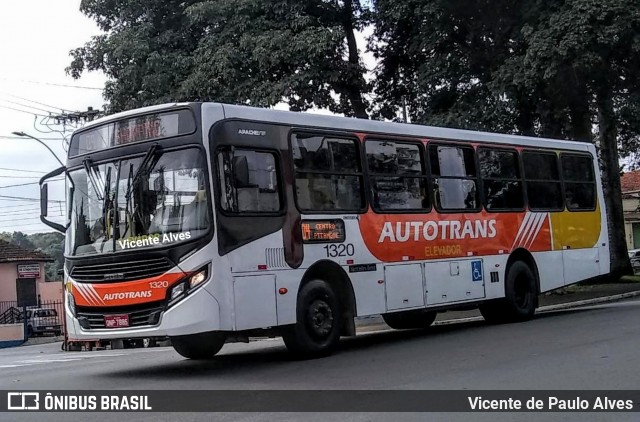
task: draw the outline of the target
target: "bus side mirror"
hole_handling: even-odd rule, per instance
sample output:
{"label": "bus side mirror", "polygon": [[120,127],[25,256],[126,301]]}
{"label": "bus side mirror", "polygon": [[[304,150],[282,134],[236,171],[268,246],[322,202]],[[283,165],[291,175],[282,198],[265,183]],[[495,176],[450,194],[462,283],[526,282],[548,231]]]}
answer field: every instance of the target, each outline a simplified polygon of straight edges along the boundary
{"label": "bus side mirror", "polygon": [[66,167],[63,166],[47,174],[41,178],[39,183],[40,187],[40,218],[43,223],[52,228],[62,233],[66,232],[67,227],[57,223],[47,220],[49,205],[48,190],[48,186],[47,181],[52,178],[64,173],[66,174]]}

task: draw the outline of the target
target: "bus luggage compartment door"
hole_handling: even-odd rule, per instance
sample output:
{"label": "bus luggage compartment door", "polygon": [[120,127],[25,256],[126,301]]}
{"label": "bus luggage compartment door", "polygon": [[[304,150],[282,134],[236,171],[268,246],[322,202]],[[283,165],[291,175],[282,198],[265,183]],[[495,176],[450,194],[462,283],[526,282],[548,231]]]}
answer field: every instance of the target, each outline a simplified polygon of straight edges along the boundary
{"label": "bus luggage compartment door", "polygon": [[484,263],[482,259],[463,259],[461,260],[456,260],[437,262],[425,263],[425,278],[427,302],[428,305],[441,304],[480,299],[485,297],[485,284]]}
{"label": "bus luggage compartment door", "polygon": [[384,267],[384,272],[386,291],[386,308],[388,311],[392,310],[423,307],[424,303],[423,276],[421,264],[400,264],[396,265],[388,265]]}
{"label": "bus luggage compartment door", "polygon": [[246,276],[234,277],[233,289],[234,295],[235,330],[241,330],[271,327],[277,325],[276,295],[275,289],[276,285],[276,279],[275,275],[260,275],[256,276]]}

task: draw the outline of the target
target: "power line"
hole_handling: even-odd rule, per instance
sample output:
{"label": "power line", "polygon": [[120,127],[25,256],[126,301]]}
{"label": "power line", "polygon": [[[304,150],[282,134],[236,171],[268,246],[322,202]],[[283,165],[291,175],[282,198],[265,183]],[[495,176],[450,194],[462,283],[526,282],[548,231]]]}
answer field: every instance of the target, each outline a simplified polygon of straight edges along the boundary
{"label": "power line", "polygon": [[[0,195],[0,198],[5,198],[11,200],[33,201],[35,201],[40,202],[40,198],[36,198],[20,197],[4,195]],[[66,201],[49,199],[49,201],[54,202],[63,203]]]}
{"label": "power line", "polygon": [[[22,204],[18,205],[6,205],[0,206],[0,209],[8,209],[19,208],[17,209],[32,207],[37,206],[34,204]],[[27,211],[29,210],[24,210]]]}
{"label": "power line", "polygon": [[[13,171],[19,172],[34,173],[46,174],[47,172],[31,170],[21,169],[12,168],[8,168],[0,167],[0,170]],[[18,138],[24,139],[23,137],[15,137]],[[3,137],[1,136],[0,136],[1,139]]]}
{"label": "power line", "polygon": [[0,101],[4,101],[4,102],[16,105],[21,107],[28,108],[49,113],[54,113],[54,111],[40,108],[38,107],[32,106],[18,102],[13,101],[4,99],[0,99]]}
{"label": "power line", "polygon": [[[0,174],[0,179],[38,179],[38,180],[42,179],[42,176],[13,176],[4,174]],[[49,180],[62,180],[65,178],[63,177],[58,177]]]}
{"label": "power line", "polygon": [[[73,88],[80,89],[99,90],[103,92],[104,88],[85,86],[76,85],[62,84],[42,81],[20,80],[14,80],[12,81],[27,83],[46,85],[52,86]],[[11,81],[13,79],[5,78],[0,78],[0,79],[5,80]]]}
{"label": "power line", "polygon": [[2,94],[13,98],[14,98],[29,102],[58,110],[64,111],[68,111],[67,110],[59,107],[50,105],[40,102],[32,100],[22,97],[11,94]]}
{"label": "power line", "polygon": [[[20,225],[20,229],[23,227],[34,226],[47,226],[44,223],[40,222],[41,223],[36,223],[22,224]],[[8,228],[10,226],[5,226],[5,228]],[[22,231],[23,230],[16,230],[18,231]]]}
{"label": "power line", "polygon": [[[39,211],[40,207],[36,204],[22,204],[20,205],[8,205],[0,206],[0,209],[16,209],[18,210],[13,210],[10,212],[22,212],[35,211]],[[49,207],[56,207],[56,208],[60,205],[49,205]],[[6,213],[9,211],[3,211],[1,213]],[[32,208],[35,207],[37,208]]]}
{"label": "power line", "polygon": [[[40,209],[39,207],[37,208],[20,210],[4,211],[0,213],[0,217],[2,217],[6,215],[14,215],[18,214],[31,215],[40,215]],[[49,205],[48,210],[53,212],[58,211],[60,210],[60,206],[54,205]]]}
{"label": "power line", "polygon": [[5,175],[0,175],[0,178],[9,179],[41,179],[42,176],[23,176]]}
{"label": "power line", "polygon": [[[5,220],[0,220],[0,224],[3,223],[17,221],[28,221],[41,218],[40,217],[38,214],[38,216],[22,218],[13,219]],[[60,215],[50,215],[47,217],[53,217],[51,218],[59,217],[63,217],[65,216],[61,213]]]}
{"label": "power line", "polygon": [[[24,186],[33,185],[37,185],[41,182],[28,182],[26,183],[14,184],[12,185],[0,186],[0,189],[6,188],[10,188]],[[51,179],[52,181],[59,180],[57,181],[64,180],[64,178],[62,179]]]}
{"label": "power line", "polygon": [[15,111],[33,115],[35,116],[44,117],[48,117],[48,116],[36,113],[18,109],[12,107],[0,105],[0,108],[2,108]]}
{"label": "power line", "polygon": [[[18,136],[12,136],[0,135],[0,138],[5,139],[25,139],[24,137]],[[49,140],[58,141],[63,140],[63,138],[51,137],[41,137],[38,139],[45,140]],[[50,116],[46,116],[44,117],[48,117]]]}

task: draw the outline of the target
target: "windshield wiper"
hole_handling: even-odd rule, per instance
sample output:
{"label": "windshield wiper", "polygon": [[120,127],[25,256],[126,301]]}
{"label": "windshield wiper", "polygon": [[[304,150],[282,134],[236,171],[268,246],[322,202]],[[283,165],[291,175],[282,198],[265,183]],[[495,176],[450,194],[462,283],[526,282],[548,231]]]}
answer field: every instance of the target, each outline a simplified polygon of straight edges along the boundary
{"label": "windshield wiper", "polygon": [[126,222],[125,227],[125,233],[130,230],[135,232],[135,215],[137,211],[137,207],[131,207],[131,200],[133,191],[137,185],[140,178],[154,167],[162,153],[161,147],[157,144],[153,144],[143,158],[138,168],[132,178],[133,164],[130,166],[127,178],[127,189],[125,193],[125,217],[127,213],[129,213],[129,217]]}
{"label": "windshield wiper", "polygon": [[144,174],[148,172],[156,163],[159,158],[162,154],[161,147],[157,144],[153,144],[148,151],[144,157],[140,165],[134,175],[130,185],[128,187],[125,196],[128,205],[129,200],[132,192],[137,183],[139,178]]}
{"label": "windshield wiper", "polygon": [[[110,200],[111,176],[111,172],[112,168],[110,166],[107,170],[106,181],[104,190],[103,201],[103,217],[105,232],[105,237],[107,241],[109,238],[110,224],[111,218],[109,212],[113,209],[112,204]],[[114,242],[115,240],[115,233],[114,235]]]}
{"label": "windshield wiper", "polygon": [[102,189],[100,188],[93,172],[93,165],[92,161],[88,158],[83,161],[83,165],[93,189],[97,196],[99,200],[103,200],[104,198],[102,195]]}

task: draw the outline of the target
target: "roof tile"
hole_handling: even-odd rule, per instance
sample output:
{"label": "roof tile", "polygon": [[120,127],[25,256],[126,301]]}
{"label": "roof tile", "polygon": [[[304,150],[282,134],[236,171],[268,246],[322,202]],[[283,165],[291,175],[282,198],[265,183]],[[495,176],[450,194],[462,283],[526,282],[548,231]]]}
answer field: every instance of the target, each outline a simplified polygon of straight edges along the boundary
{"label": "roof tile", "polygon": [[625,173],[621,176],[621,190],[624,194],[624,192],[631,192],[640,191],[640,170],[636,170],[631,172]]}
{"label": "roof tile", "polygon": [[21,247],[0,239],[0,263],[28,261],[53,262],[53,258],[44,253],[38,251],[34,251]]}

